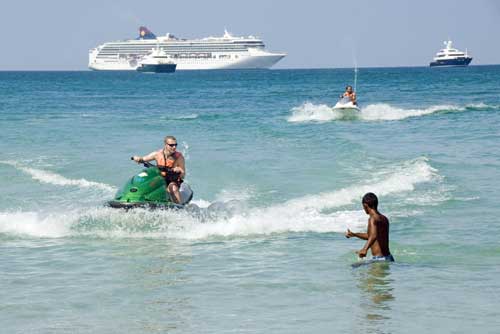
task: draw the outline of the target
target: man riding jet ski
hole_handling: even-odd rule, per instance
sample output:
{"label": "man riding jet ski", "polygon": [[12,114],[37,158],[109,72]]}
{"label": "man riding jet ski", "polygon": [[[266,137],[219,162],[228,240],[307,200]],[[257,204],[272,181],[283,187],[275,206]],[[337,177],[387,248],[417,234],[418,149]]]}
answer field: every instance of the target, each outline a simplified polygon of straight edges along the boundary
{"label": "man riding jet ski", "polygon": [[[136,175],[116,194],[115,199],[107,203],[112,207],[117,208],[151,207],[181,208],[192,199],[193,193],[189,186],[184,182],[183,178],[185,174],[185,161],[183,156],[180,152],[176,151],[177,143],[176,138],[172,136],[167,136],[164,141],[165,145],[163,149],[151,153],[143,157],[135,156],[130,158],[138,163],[142,163],[147,169]],[[156,166],[148,162],[156,159]]]}
{"label": "man riding jet ski", "polygon": [[351,87],[350,85],[346,87],[346,91],[340,96],[340,99],[333,108],[335,110],[343,110],[350,109],[354,110],[359,111],[359,109],[356,98],[356,94],[353,90],[352,85]]}

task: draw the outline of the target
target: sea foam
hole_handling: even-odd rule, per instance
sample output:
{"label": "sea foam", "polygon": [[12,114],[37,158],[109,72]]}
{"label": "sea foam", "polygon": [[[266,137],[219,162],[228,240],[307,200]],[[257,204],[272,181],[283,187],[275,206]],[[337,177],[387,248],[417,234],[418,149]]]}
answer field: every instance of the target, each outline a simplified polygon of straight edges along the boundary
{"label": "sea foam", "polygon": [[[84,236],[111,238],[170,238],[190,240],[214,237],[245,237],[251,235],[265,235],[275,233],[306,232],[343,232],[348,227],[355,230],[365,229],[366,225],[366,216],[362,210],[352,208],[352,204],[359,202],[365,192],[372,191],[381,197],[390,196],[399,196],[403,198],[410,192],[414,192],[417,185],[421,183],[427,183],[439,180],[439,175],[426,158],[419,158],[390,167],[383,173],[369,182],[358,183],[348,187],[316,195],[310,195],[263,207],[249,207],[245,205],[238,205],[238,201],[232,201],[207,205],[207,201],[199,200],[206,207],[195,210],[168,210],[164,211],[138,210],[125,211],[102,207],[75,209],[68,212],[17,212],[13,211],[0,213],[0,232],[4,233],[25,235],[31,237],[51,237]],[[228,192],[222,192],[221,197],[228,197]],[[411,195],[418,197],[418,192]]]}
{"label": "sea foam", "polygon": [[401,120],[413,117],[417,117],[429,115],[437,113],[458,112],[469,110],[487,110],[495,107],[481,103],[473,104],[469,104],[465,106],[447,105],[436,105],[423,108],[413,108],[407,109],[393,106],[384,103],[372,104],[362,107],[360,112],[356,113],[349,111],[334,110],[331,106],[324,104],[317,105],[309,102],[306,102],[300,106],[292,108],[292,115],[287,118],[288,122],[296,123],[315,122],[326,122],[340,120],[386,121],[392,121]]}
{"label": "sea foam", "polygon": [[116,192],[116,188],[108,184],[91,181],[84,179],[70,179],[63,176],[59,174],[49,171],[24,166],[18,162],[12,161],[0,161],[0,163],[12,166],[17,169],[31,176],[31,178],[37,181],[48,184],[59,186],[74,186],[82,188],[95,188],[109,192]]}
{"label": "sea foam", "polygon": [[388,104],[372,104],[361,109],[360,119],[368,121],[400,120],[412,117],[418,117],[433,114],[439,112],[444,112],[463,111],[467,108],[451,105],[437,105],[419,109],[407,109],[394,107]]}
{"label": "sea foam", "polygon": [[326,122],[339,119],[342,117],[342,113],[338,111],[334,110],[329,106],[325,104],[316,105],[309,102],[307,102],[300,106],[292,108],[292,115],[288,119],[289,122],[297,123],[306,122]]}

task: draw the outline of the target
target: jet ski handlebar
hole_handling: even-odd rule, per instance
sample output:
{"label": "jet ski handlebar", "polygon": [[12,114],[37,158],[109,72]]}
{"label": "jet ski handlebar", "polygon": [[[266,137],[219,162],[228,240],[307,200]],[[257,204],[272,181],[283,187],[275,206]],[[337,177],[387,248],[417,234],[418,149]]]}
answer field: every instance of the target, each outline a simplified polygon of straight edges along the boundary
{"label": "jet ski handlebar", "polygon": [[[152,167],[156,167],[155,165],[151,164],[152,163],[145,161],[143,161],[138,163],[142,163],[144,166],[144,167],[148,168]],[[134,157],[131,157],[131,160],[134,160]]]}
{"label": "jet ski handlebar", "polygon": [[[146,168],[157,167],[160,171],[169,175],[171,175],[176,176],[181,174],[173,171],[172,168],[162,166],[158,166],[146,161],[143,161],[138,163],[142,163]],[[131,160],[134,160],[134,157],[131,157]]]}

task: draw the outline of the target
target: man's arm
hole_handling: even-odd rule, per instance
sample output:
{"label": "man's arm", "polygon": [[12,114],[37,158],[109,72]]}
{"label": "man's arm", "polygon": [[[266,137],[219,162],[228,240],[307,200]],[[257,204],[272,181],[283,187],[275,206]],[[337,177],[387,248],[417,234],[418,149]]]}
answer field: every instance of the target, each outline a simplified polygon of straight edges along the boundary
{"label": "man's arm", "polygon": [[368,233],[355,233],[347,229],[347,231],[345,235],[348,238],[355,237],[365,240],[369,239],[368,238]]}
{"label": "man's arm", "polygon": [[133,160],[139,163],[143,162],[148,161],[154,160],[156,155],[156,152],[151,152],[151,153],[143,157],[135,156],[134,155]]}
{"label": "man's arm", "polygon": [[180,173],[180,177],[183,178],[184,178],[186,172],[185,167],[185,160],[183,156],[180,156],[176,161],[176,166],[172,170],[175,172]]}
{"label": "man's arm", "polygon": [[368,224],[369,224],[368,229],[368,237],[364,247],[359,251],[356,253],[361,257],[365,257],[368,251],[372,245],[373,245],[376,240],[377,236],[377,227],[374,219],[370,217]]}

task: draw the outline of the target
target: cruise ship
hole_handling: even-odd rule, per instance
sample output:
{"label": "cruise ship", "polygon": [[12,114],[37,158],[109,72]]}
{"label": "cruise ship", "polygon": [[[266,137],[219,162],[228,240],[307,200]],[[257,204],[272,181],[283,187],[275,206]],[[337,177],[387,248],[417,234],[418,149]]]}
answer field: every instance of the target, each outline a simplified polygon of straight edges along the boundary
{"label": "cruise ship", "polygon": [[472,61],[472,57],[468,56],[467,51],[465,53],[456,49],[452,48],[452,41],[444,41],[445,48],[440,50],[436,55],[433,60],[430,64],[431,67],[444,66],[467,66]]}
{"label": "cruise ship", "polygon": [[243,37],[235,37],[226,31],[222,37],[210,37],[199,39],[180,39],[168,33],[164,36],[157,36],[145,27],[139,27],[139,37],[132,39],[105,43],[89,51],[89,68],[93,70],[136,70],[140,61],[155,48],[160,48],[166,52],[173,62],[177,64],[177,70],[202,70],[225,69],[266,69],[271,67],[284,57],[285,53],[273,53],[266,50],[262,40],[253,36]]}

